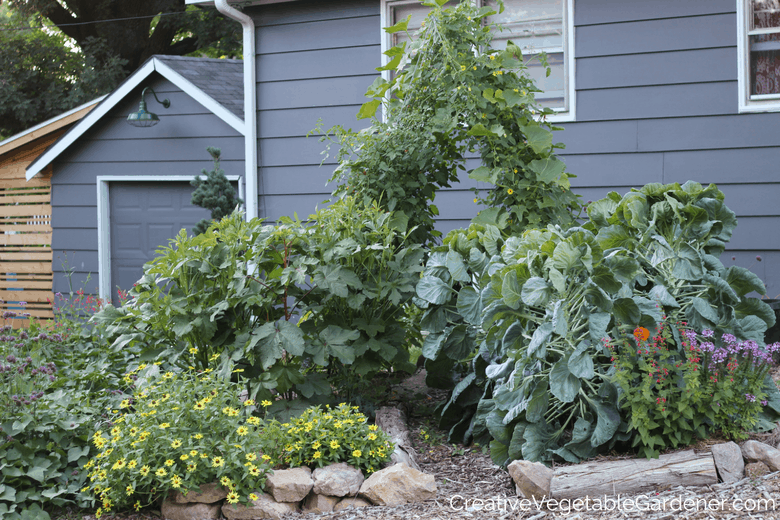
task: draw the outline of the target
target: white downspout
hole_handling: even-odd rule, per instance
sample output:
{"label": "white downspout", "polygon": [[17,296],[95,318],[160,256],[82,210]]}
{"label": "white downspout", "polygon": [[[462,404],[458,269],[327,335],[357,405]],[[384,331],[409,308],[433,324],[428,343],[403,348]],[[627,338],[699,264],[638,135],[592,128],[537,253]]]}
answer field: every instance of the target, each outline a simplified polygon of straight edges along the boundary
{"label": "white downspout", "polygon": [[256,74],[255,27],[252,18],[228,5],[227,0],[215,0],[215,6],[218,11],[227,17],[241,23],[243,30],[243,58],[245,145],[245,178],[246,190],[245,204],[247,221],[259,217],[258,206],[258,160],[257,127],[256,92]]}

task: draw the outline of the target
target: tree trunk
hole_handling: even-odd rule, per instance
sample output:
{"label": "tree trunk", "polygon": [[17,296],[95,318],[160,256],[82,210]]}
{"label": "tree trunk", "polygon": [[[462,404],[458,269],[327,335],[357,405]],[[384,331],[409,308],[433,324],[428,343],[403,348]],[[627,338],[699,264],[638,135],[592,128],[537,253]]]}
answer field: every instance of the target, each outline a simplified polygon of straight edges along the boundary
{"label": "tree trunk", "polygon": [[406,424],[406,416],[400,408],[382,407],[376,413],[376,425],[389,435],[395,447],[395,449],[391,456],[392,465],[399,462],[404,463],[408,466],[419,471],[420,469],[415,460],[415,453],[411,445],[410,433]]}
{"label": "tree trunk", "polygon": [[663,490],[682,485],[687,486],[701,486],[714,484],[718,482],[714,459],[709,452],[697,456],[692,450],[660,456],[658,459],[634,459],[583,463],[576,465],[556,468],[551,483],[550,493],[554,499],[574,499],[587,496],[592,497]]}

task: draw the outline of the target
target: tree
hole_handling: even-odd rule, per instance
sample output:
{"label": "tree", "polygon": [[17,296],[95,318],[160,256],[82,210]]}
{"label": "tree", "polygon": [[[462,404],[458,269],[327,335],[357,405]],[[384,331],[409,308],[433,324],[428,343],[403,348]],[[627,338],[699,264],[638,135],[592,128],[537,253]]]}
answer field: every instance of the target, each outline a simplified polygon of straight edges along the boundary
{"label": "tree", "polygon": [[39,16],[47,19],[75,42],[87,54],[97,41],[102,43],[102,51],[93,55],[101,66],[105,59],[118,59],[123,61],[126,75],[135,70],[147,59],[154,54],[185,55],[196,52],[213,56],[235,56],[240,54],[241,28],[236,22],[226,19],[215,10],[185,5],[185,0],[136,0],[132,1],[94,0],[5,0],[12,8],[27,16]]}
{"label": "tree", "polygon": [[221,153],[220,148],[206,147],[214,162],[214,169],[210,171],[202,170],[202,174],[206,178],[196,177],[190,182],[195,188],[191,198],[191,203],[211,211],[211,220],[203,219],[197,223],[193,230],[194,235],[203,234],[213,222],[220,220],[234,211],[237,205],[243,204],[242,200],[236,197],[235,191],[220,166],[219,160]]}
{"label": "tree", "polygon": [[[43,31],[35,19],[10,10],[4,4],[0,9],[0,20],[4,28],[0,32],[0,139],[4,139],[29,127],[97,97],[113,88],[124,76],[120,61],[116,59],[106,59],[99,71],[92,55],[80,53],[67,47],[66,40],[60,33]],[[90,49],[96,52],[96,41]]]}
{"label": "tree", "polygon": [[153,54],[183,55],[190,54],[213,57],[241,57],[241,25],[223,18],[217,11],[184,5],[184,0],[144,0],[129,2],[102,0],[4,0],[0,0],[0,140],[110,91]]}

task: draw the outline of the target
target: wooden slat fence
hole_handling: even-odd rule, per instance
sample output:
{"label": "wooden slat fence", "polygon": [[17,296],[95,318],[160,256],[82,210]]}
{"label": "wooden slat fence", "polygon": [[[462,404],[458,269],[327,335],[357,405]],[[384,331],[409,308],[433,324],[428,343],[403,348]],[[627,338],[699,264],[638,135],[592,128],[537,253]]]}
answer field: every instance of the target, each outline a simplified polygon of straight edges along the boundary
{"label": "wooden slat fence", "polygon": [[25,177],[25,168],[55,140],[61,132],[53,134],[27,144],[0,157],[0,301],[0,312],[3,324],[10,324],[16,328],[25,326],[29,320],[11,316],[26,313],[38,318],[53,318],[52,266],[51,185],[51,166],[28,182]]}

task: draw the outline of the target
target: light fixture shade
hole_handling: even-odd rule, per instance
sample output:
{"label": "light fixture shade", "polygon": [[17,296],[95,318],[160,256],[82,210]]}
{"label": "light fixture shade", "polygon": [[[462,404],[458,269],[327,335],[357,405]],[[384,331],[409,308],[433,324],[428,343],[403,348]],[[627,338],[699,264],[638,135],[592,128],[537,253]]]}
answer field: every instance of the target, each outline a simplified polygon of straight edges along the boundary
{"label": "light fixture shade", "polygon": [[150,127],[156,125],[160,120],[156,114],[142,110],[141,111],[129,114],[127,118],[127,122],[133,126],[140,127]]}

